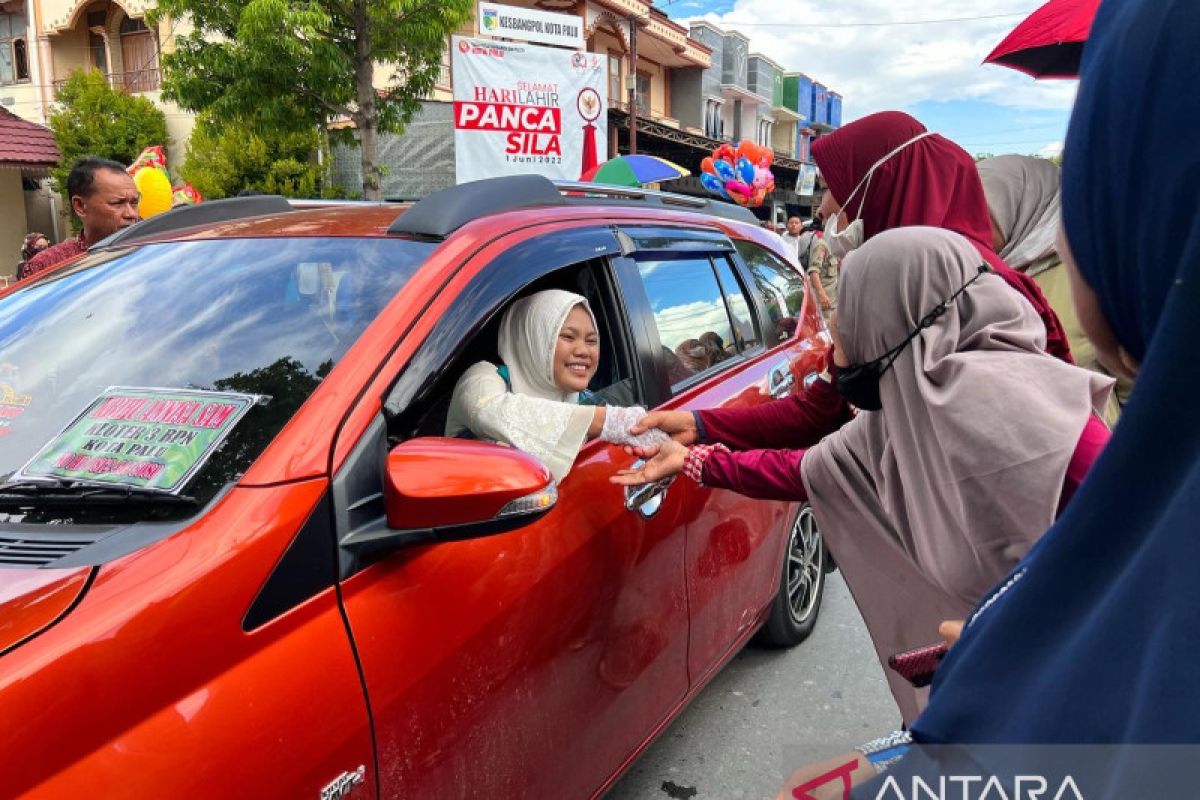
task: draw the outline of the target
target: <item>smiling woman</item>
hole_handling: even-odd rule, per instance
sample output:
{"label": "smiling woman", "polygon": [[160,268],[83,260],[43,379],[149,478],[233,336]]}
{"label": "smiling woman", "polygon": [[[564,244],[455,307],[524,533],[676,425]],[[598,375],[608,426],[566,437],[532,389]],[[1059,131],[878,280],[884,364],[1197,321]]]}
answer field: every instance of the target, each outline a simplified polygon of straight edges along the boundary
{"label": "smiling woman", "polygon": [[604,407],[586,390],[599,365],[599,335],[595,318],[584,296],[552,288],[521,299],[511,305],[501,322],[498,347],[503,364],[498,366],[486,361],[477,362],[462,375],[455,388],[445,428],[447,436],[472,436],[514,446],[541,459],[559,483],[567,476],[586,438],[597,436],[610,443],[631,444],[642,438],[658,441],[665,437],[656,430],[635,438],[626,431],[646,413],[642,408]]}

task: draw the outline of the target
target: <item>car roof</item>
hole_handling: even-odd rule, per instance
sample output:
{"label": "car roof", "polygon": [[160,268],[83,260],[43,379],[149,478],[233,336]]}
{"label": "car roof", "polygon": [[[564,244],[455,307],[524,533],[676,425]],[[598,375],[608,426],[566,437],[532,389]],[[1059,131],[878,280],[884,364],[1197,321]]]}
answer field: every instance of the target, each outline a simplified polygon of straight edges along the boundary
{"label": "car roof", "polygon": [[[621,209],[635,209],[638,219],[683,222],[705,225],[720,220],[757,228],[757,220],[749,210],[705,199],[634,188],[572,183],[554,183],[538,175],[519,175],[467,183],[442,190],[414,203],[297,201],[271,195],[226,199],[180,208],[131,226],[96,244],[91,250],[102,250],[126,245],[227,238],[344,236],[349,237],[380,237],[393,236],[443,241],[485,219],[500,229],[506,215],[535,210],[540,220],[602,216],[627,217]],[[586,212],[599,209],[600,214]]]}

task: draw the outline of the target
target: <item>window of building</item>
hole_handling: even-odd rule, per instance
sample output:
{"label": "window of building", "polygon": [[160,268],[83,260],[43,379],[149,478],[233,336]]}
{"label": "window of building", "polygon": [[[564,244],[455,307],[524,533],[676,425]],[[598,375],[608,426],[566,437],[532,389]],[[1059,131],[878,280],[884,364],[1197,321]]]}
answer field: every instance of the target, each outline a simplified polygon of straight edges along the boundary
{"label": "window of building", "polygon": [[637,109],[639,114],[649,116],[651,107],[651,89],[652,81],[649,73],[639,71],[636,76],[637,94]]}
{"label": "window of building", "polygon": [[608,57],[609,107],[618,106],[626,100],[622,97],[621,88],[621,56],[610,51]]}
{"label": "window of building", "polygon": [[714,139],[719,136],[721,121],[721,108],[719,103],[714,100],[706,100],[704,103],[704,135],[710,139]]}
{"label": "window of building", "polygon": [[10,84],[30,80],[28,64],[25,16],[17,14],[0,14],[0,84]]}
{"label": "window of building", "polygon": [[142,18],[136,18],[126,17],[122,22],[120,29],[120,34],[149,33],[149,29]]}
{"label": "window of building", "polygon": [[130,92],[146,92],[158,89],[160,81],[157,42],[153,33],[140,18],[125,18],[120,27],[120,42],[124,72],[120,83]]}
{"label": "window of building", "polygon": [[[706,372],[735,355],[756,338],[748,306],[730,273],[731,285],[741,304],[731,304],[718,279],[713,260],[705,256],[690,256],[685,258],[639,261],[638,265],[651,306],[660,342],[667,354],[672,391],[677,391],[690,382],[692,376]],[[737,321],[731,321],[731,305]]]}
{"label": "window of building", "polygon": [[89,33],[89,52],[92,66],[99,70],[106,76],[109,74],[107,53],[105,40],[102,35],[95,33]]}

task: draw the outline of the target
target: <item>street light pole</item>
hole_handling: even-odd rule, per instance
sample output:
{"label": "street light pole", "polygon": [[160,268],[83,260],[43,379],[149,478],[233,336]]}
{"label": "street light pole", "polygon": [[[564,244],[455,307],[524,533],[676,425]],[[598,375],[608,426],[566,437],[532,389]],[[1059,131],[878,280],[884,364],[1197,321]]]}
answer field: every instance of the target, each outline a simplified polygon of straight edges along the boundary
{"label": "street light pole", "polygon": [[629,56],[630,64],[629,70],[631,80],[628,92],[629,102],[629,148],[630,154],[637,154],[637,57],[637,18],[632,15],[627,17],[630,30],[630,52]]}

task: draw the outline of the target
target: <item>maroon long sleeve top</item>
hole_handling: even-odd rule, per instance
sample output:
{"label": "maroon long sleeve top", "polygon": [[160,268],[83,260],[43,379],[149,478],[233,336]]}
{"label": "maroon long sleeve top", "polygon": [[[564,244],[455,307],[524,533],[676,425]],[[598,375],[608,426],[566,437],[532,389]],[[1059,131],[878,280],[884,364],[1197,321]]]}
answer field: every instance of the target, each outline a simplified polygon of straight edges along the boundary
{"label": "maroon long sleeve top", "polygon": [[703,442],[722,444],[738,452],[712,452],[704,465],[704,485],[731,489],[746,496],[763,499],[802,500],[807,498],[800,474],[800,463],[806,448],[813,446],[825,436],[837,430],[852,417],[851,408],[834,388],[822,379],[818,379],[802,393],[748,408],[716,409],[696,412]]}
{"label": "maroon long sleeve top", "polygon": [[[708,487],[730,489],[750,498],[803,502],[809,498],[801,476],[801,463],[807,449],[842,426],[852,415],[850,408],[832,386],[819,379],[803,393],[751,408],[720,409],[697,412],[703,442],[724,444],[734,452],[714,450],[705,459],[702,470],[703,484]],[[1059,509],[1070,499],[1110,436],[1108,428],[1093,414],[1085,427],[1068,467]]]}

